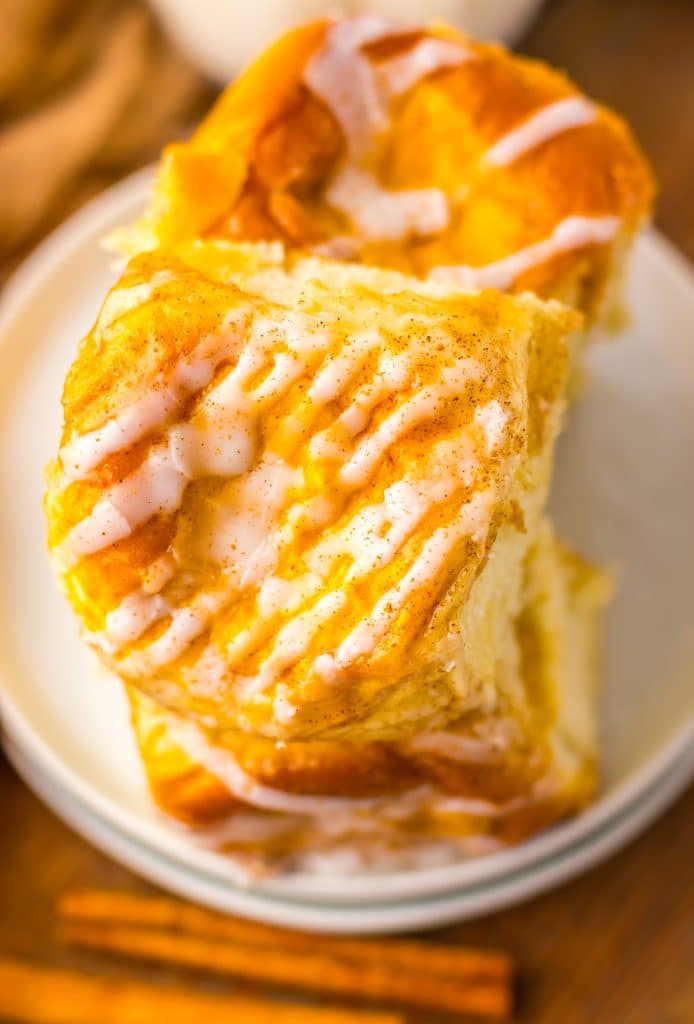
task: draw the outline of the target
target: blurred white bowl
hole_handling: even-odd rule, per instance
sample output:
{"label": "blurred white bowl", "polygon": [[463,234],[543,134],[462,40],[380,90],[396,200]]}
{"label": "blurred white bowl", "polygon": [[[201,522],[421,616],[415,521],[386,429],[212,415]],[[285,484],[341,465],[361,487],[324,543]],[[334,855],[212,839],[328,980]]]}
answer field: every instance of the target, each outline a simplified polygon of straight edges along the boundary
{"label": "blurred white bowl", "polygon": [[475,37],[512,42],[519,37],[541,5],[542,0],[394,0],[345,0],[335,3],[328,0],[258,0],[254,4],[243,0],[150,0],[166,28],[185,54],[205,73],[224,84],[270,41],[294,24],[340,10],[352,13],[367,11],[386,14],[400,21],[418,23],[442,20],[458,26]]}

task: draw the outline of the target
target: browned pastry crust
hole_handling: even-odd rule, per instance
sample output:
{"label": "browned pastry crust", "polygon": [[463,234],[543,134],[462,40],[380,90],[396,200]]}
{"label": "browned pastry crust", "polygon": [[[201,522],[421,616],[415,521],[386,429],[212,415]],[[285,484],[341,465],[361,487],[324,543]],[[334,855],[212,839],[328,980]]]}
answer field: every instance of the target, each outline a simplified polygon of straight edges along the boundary
{"label": "browned pastry crust", "polygon": [[[229,844],[280,863],[327,845],[320,807],[345,809],[344,840],[397,844],[480,836],[512,842],[587,803],[596,777],[590,706],[595,677],[595,616],[604,596],[593,572],[558,546],[548,527],[538,527],[551,469],[551,451],[564,400],[568,358],[561,335],[579,323],[554,309],[544,325],[532,299],[520,299],[515,311],[491,291],[473,299],[447,298],[456,315],[477,317],[442,347],[443,356],[416,362],[417,389],[427,388],[449,354],[464,342],[488,372],[459,423],[451,413],[385,452],[377,480],[322,528],[383,503],[386,488],[421,469],[451,424],[467,429],[470,413],[498,406],[512,427],[497,450],[487,448],[473,492],[508,474],[480,547],[475,531],[403,609],[366,658],[360,649],[338,682],[317,670],[318,659],[333,659],[405,576],[443,522],[438,508],[407,541],[392,573],[359,576],[353,594],[348,567],[360,554],[347,544],[322,581],[325,597],[349,592],[349,599],[292,662],[253,700],[235,696],[277,661],[274,641],[291,622],[282,609],[236,664],[227,652],[262,619],[254,597],[212,606],[219,579],[200,555],[200,541],[218,508],[240,515],[235,479],[192,479],[178,508],[164,508],[100,550],[92,543],[99,505],[169,445],[169,421],[115,450],[67,484],[56,466],[49,493],[50,539],[68,595],[93,639],[102,637],[105,661],[127,681],[140,750],[154,795],[165,810],[197,827],[251,813],[270,826],[265,838]],[[243,308],[280,326],[291,310],[237,279],[245,260],[264,259],[230,242],[282,242],[281,269],[314,277],[343,299],[342,310],[319,294],[308,305],[379,324],[381,349],[399,357],[410,341],[387,325],[388,307],[410,316],[432,298],[414,278],[563,299],[592,321],[612,313],[623,260],[636,230],[649,215],[654,190],[650,170],[623,120],[587,99],[560,73],[440,27],[414,32],[379,28],[367,20],[310,23],[285,35],[232,84],[189,142],[167,148],[146,217],[118,235],[118,246],[136,255],[66,380],[63,448],[124,414],[133,395],[166,387],[199,344],[218,335],[230,309]],[[269,453],[302,473],[301,499],[339,492],[338,474],[298,450],[289,420],[305,425],[305,451],[315,426],[348,414],[352,391],[318,413],[303,400],[317,366],[307,360],[304,381],[253,423],[261,462]],[[180,611],[204,622],[190,646],[150,671],[149,648],[165,643]],[[242,345],[177,412],[176,431],[190,437],[209,394],[244,353]],[[132,601],[151,610],[150,568],[173,553],[175,566],[161,590],[163,602],[141,633],[132,633]],[[295,584],[313,556],[314,536],[287,544],[278,562],[282,582]],[[349,276],[342,263],[302,260],[309,255],[413,274],[397,287]],[[93,550],[64,551],[88,519]],[[381,370],[374,360],[360,364],[358,384],[372,388]],[[519,359],[515,335],[532,311],[531,344]],[[378,428],[399,398],[391,393],[373,418]],[[371,285],[399,298],[362,304]],[[197,670],[209,648],[216,659],[216,677]],[[345,338],[329,341],[327,359],[339,360]],[[296,356],[283,339],[278,350],[289,365]],[[522,602],[508,578],[524,577]],[[426,307],[442,326],[447,311]],[[219,431],[205,441],[225,446]]]}
{"label": "browned pastry crust", "polygon": [[201,237],[283,241],[288,247],[322,247],[336,237],[359,242],[349,258],[424,276],[437,267],[462,264],[473,268],[488,265],[544,240],[567,218],[618,218],[620,227],[606,243],[574,246],[517,274],[507,288],[567,299],[592,316],[599,308],[628,241],[650,212],[654,188],[650,170],[626,123],[609,109],[591,103],[586,120],[551,132],[505,163],[495,165],[484,159],[499,140],[550,106],[564,100],[585,102],[573,82],[543,63],[511,55],[500,47],[476,43],[447,28],[387,35],[356,50],[376,76],[395,59],[411,56],[423,42],[444,41],[463,47],[468,59],[420,76],[409,89],[390,97],[387,123],[360,163],[385,190],[440,189],[450,205],[451,215],[445,227],[427,233],[405,232],[395,239],[370,239],[330,200],[329,189],[338,171],[353,162],[344,128],[325,99],[306,83],[307,71],[333,28],[325,21],[297,28],[276,42],[230,86],[188,143],[170,146],[164,154],[150,211],[127,243],[135,248]]}

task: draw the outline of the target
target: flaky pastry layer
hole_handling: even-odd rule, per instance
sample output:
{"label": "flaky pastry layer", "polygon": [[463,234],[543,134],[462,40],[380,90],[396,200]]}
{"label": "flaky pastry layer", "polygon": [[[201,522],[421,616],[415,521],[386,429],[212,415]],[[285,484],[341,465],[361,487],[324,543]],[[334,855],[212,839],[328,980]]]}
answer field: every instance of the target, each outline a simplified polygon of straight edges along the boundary
{"label": "flaky pastry layer", "polygon": [[570,302],[591,318],[612,311],[623,260],[636,228],[649,216],[654,184],[647,163],[622,118],[586,98],[565,76],[543,64],[471,40],[444,25],[414,31],[374,16],[305,24],[282,37],[233,82],[189,141],[165,149],[150,207],[141,222],[121,234],[118,243],[130,252],[194,238],[280,240],[288,247],[452,281],[466,288],[496,287],[517,292],[528,290]]}
{"label": "flaky pastry layer", "polygon": [[[234,729],[277,738],[390,737],[451,721],[483,700],[494,666],[485,665],[485,651],[513,609],[522,561],[547,493],[553,444],[560,420],[568,359],[565,337],[578,318],[557,305],[490,292],[471,295],[386,272],[315,260],[285,259],[281,250],[216,243],[196,243],[137,257],[108,298],[65,381],[65,427],[59,457],[48,476],[49,541],[57,571],[91,643],[110,668],[172,709]],[[484,582],[501,566],[496,587]]]}
{"label": "flaky pastry layer", "polygon": [[[510,661],[516,660],[520,670],[514,679],[515,707],[498,700],[444,729],[394,743],[314,742],[279,744],[245,735],[206,731],[163,709],[134,689],[129,691],[136,735],[153,796],[166,812],[193,827],[200,840],[220,846],[257,870],[310,866],[331,855],[337,868],[348,859],[356,866],[396,863],[414,864],[441,856],[479,852],[517,841],[589,802],[595,783],[596,736],[594,710],[597,675],[596,620],[607,593],[606,580],[562,546],[544,522],[524,566],[523,608],[515,623],[516,659],[499,660],[498,675],[511,674]],[[500,694],[509,690],[509,680],[497,687]]]}

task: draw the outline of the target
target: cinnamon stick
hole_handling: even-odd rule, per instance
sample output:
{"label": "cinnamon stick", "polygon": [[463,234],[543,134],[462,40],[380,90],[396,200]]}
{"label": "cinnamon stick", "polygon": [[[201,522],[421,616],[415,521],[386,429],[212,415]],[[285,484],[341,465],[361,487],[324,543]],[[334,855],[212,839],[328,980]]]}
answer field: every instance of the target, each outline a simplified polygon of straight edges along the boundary
{"label": "cinnamon stick", "polygon": [[340,957],[330,952],[287,950],[279,946],[261,948],[229,939],[205,938],[189,933],[99,921],[65,920],[62,937],[68,942],[83,948],[119,954],[135,960],[186,967],[222,975],[229,975],[282,986],[432,1010],[499,1018],[508,1017],[511,999],[509,985],[496,980],[475,980],[414,972],[366,958],[359,960]]}
{"label": "cinnamon stick", "polygon": [[230,917],[173,899],[108,890],[82,889],[68,892],[59,902],[58,913],[65,920],[74,921],[116,923],[138,926],[145,926],[186,933],[204,938],[224,940],[266,947],[280,947],[285,950],[326,953],[360,961],[376,961],[385,966],[428,974],[442,975],[460,979],[493,980],[510,984],[512,973],[511,958],[502,953],[476,950],[437,943],[395,939],[374,940],[323,935],[319,936]]}
{"label": "cinnamon stick", "polygon": [[403,1020],[398,1014],[363,1012],[347,1009],[293,1006],[261,999],[206,994],[187,987],[154,985],[111,977],[87,976],[68,971],[10,960],[0,960],[0,1018],[31,1024],[152,1024],[165,1020],[166,1024],[189,1024],[192,1020],[208,1024],[403,1024]]}

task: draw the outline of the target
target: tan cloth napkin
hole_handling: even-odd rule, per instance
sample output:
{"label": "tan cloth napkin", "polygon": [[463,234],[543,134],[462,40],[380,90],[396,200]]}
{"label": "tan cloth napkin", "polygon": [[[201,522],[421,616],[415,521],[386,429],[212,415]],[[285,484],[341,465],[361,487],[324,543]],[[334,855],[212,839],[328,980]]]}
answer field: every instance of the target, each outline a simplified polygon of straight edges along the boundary
{"label": "tan cloth napkin", "polygon": [[212,99],[211,89],[163,37],[148,10],[134,0],[0,0],[0,274],[5,274],[28,246],[86,197],[114,179],[154,158],[166,140],[181,135]]}

